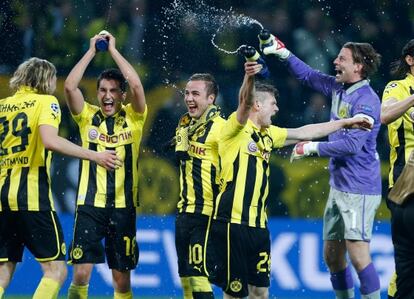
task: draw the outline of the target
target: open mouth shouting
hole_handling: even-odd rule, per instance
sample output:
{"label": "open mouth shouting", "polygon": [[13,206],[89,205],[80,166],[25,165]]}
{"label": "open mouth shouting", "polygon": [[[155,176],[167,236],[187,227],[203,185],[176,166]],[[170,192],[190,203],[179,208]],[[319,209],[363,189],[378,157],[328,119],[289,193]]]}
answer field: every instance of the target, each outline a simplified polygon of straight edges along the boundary
{"label": "open mouth shouting", "polygon": [[114,104],[114,100],[112,99],[106,99],[101,103],[103,103],[102,107],[104,112],[111,112],[113,110]]}
{"label": "open mouth shouting", "polygon": [[193,103],[188,103],[190,104],[187,104],[188,111],[190,115],[190,116],[194,116],[197,112],[197,105]]}
{"label": "open mouth shouting", "polygon": [[335,78],[336,76],[336,79],[340,78],[343,74],[343,71],[339,69],[335,69],[336,73]]}

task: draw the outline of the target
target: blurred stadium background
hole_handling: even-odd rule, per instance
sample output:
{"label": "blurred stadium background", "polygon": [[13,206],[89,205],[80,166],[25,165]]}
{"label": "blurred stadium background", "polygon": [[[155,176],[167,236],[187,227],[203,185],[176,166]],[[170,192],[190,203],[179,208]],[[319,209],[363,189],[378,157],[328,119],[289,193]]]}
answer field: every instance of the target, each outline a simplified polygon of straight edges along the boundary
{"label": "blurred stadium background", "polygon": [[[9,96],[8,80],[17,65],[28,57],[35,56],[50,60],[57,66],[59,79],[57,93],[63,112],[60,134],[73,141],[78,142],[77,131],[63,99],[63,82],[67,74],[88,47],[90,37],[104,28],[115,35],[118,49],[136,66],[145,87],[149,112],[142,144],[139,217],[137,235],[141,249],[140,265],[134,273],[133,282],[136,296],[181,297],[176,271],[173,235],[173,217],[178,196],[178,170],[175,165],[173,152],[164,151],[163,146],[173,135],[178,118],[185,110],[180,92],[174,86],[182,87],[186,79],[194,72],[210,72],[217,77],[220,87],[219,102],[226,116],[236,108],[238,91],[243,75],[243,60],[241,56],[224,54],[213,47],[210,41],[212,35],[199,27],[197,22],[183,22],[178,26],[167,26],[170,17],[163,12],[163,7],[170,7],[172,1],[126,0],[87,1],[83,0],[39,0],[35,1],[9,0],[0,2],[0,38],[3,42],[0,57],[0,98]],[[343,43],[349,41],[371,42],[383,57],[380,70],[370,81],[381,97],[386,82],[390,81],[389,64],[399,57],[403,45],[414,36],[414,5],[411,1],[373,0],[366,1],[290,0],[273,1],[221,0],[204,0],[206,5],[246,15],[259,21],[286,44],[288,48],[312,66],[328,73],[333,72],[332,62]],[[287,158],[291,148],[286,148],[273,155],[271,163],[271,185],[269,213],[273,242],[273,255],[271,298],[331,298],[329,279],[321,255],[321,218],[328,189],[327,159],[310,159],[290,164]],[[280,91],[279,112],[273,123],[285,127],[294,127],[309,123],[329,120],[330,100],[299,85],[275,59],[267,59],[271,72],[271,80]],[[70,239],[77,179],[77,160],[55,155],[53,166],[53,182],[56,204],[64,226],[67,243]],[[375,265],[379,270],[384,291],[390,274],[386,267],[393,267],[392,247],[389,231],[389,213],[383,203],[378,213],[374,230],[376,235],[372,245]],[[27,295],[34,291],[41,269],[34,263],[30,254],[26,254],[24,263],[17,271],[15,279],[6,294],[6,299],[16,295]],[[257,45],[258,26],[227,29],[217,36],[217,43],[227,49],[234,49],[244,43]],[[89,101],[95,102],[96,76],[103,68],[114,66],[109,56],[100,52],[87,71],[82,87]],[[110,286],[105,266],[96,268],[91,285],[91,295],[111,295]],[[387,191],[388,145],[386,128],[382,128],[378,138],[378,151],[382,160],[383,194]],[[67,284],[61,292],[66,292]]]}

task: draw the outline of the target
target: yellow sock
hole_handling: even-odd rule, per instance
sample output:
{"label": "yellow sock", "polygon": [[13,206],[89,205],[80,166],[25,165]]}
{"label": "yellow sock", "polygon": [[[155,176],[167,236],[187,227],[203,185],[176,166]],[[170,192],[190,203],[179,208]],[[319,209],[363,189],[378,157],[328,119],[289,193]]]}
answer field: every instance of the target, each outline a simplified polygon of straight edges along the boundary
{"label": "yellow sock", "polygon": [[4,293],[4,288],[0,286],[0,299],[3,297]]}
{"label": "yellow sock", "polygon": [[33,299],[46,299],[50,298],[52,299],[57,297],[60,287],[59,282],[56,281],[50,278],[44,277],[43,277],[40,282],[33,296]]}
{"label": "yellow sock", "polygon": [[87,299],[88,295],[88,290],[89,284],[87,285],[82,286],[74,285],[72,282],[68,290],[68,294],[67,299]]}
{"label": "yellow sock", "polygon": [[114,299],[132,299],[133,297],[131,289],[130,291],[129,291],[125,293],[121,293],[114,291]]}
{"label": "yellow sock", "polygon": [[182,277],[180,278],[183,291],[183,298],[186,299],[191,299],[193,298],[192,293],[192,289],[190,281],[190,277]]}
{"label": "yellow sock", "polygon": [[390,298],[394,298],[395,294],[397,290],[396,281],[397,277],[396,272],[394,272],[390,280],[388,288],[388,297]]}

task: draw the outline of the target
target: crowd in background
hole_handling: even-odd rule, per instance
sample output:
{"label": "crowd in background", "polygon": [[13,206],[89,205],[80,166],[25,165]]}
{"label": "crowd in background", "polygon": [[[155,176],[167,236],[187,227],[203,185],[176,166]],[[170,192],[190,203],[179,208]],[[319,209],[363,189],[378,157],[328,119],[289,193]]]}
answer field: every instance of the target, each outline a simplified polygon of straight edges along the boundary
{"label": "crowd in background", "polygon": [[[219,51],[211,44],[211,31],[207,32],[196,21],[165,26],[172,18],[163,12],[163,7],[171,7],[171,1],[127,0],[41,0],[35,1],[11,0],[0,2],[0,37],[2,44],[0,55],[0,74],[9,75],[14,68],[24,60],[33,56],[45,58],[55,64],[58,70],[58,76],[65,77],[88,47],[90,37],[105,28],[116,37],[117,47],[137,69],[143,81],[146,91],[168,84],[166,82],[178,83],[196,72],[210,72],[216,76],[220,86],[219,102],[226,116],[237,107],[237,95],[243,74],[243,58],[237,55],[229,55]],[[332,62],[345,41],[370,42],[382,56],[382,64],[376,76],[371,79],[372,86],[381,97],[386,82],[390,81],[389,64],[399,57],[402,46],[414,36],[414,5],[408,1],[377,0],[363,1],[287,0],[275,1],[265,0],[258,2],[243,0],[205,0],[205,4],[245,15],[257,20],[266,28],[281,39],[289,49],[310,65],[324,72],[333,74],[334,70]],[[329,120],[329,99],[300,85],[277,60],[266,57],[271,73],[271,79],[280,91],[279,107],[282,112],[275,118],[275,124],[285,127],[292,127]],[[152,148],[158,155],[163,155],[162,146],[173,134],[179,115],[185,112],[180,93],[176,93],[157,114],[157,126],[152,128],[150,137],[143,140],[145,147]],[[259,45],[256,37],[260,29],[256,25],[247,27],[224,29],[217,35],[216,42],[224,48],[233,50],[242,44]],[[86,75],[93,76],[112,65],[111,58],[99,54]],[[383,161],[388,159],[388,149],[384,127],[379,135],[378,150]],[[68,117],[63,119],[61,126],[73,130]]]}

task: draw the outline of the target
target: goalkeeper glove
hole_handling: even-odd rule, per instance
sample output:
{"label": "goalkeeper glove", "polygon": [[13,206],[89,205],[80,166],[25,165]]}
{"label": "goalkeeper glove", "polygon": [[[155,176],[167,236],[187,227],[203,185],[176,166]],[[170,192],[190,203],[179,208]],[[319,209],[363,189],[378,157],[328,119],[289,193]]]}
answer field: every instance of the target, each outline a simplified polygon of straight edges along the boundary
{"label": "goalkeeper glove", "polygon": [[318,150],[318,146],[319,142],[314,142],[304,141],[306,142],[301,142],[297,143],[293,149],[290,159],[290,162],[293,162],[293,160],[301,159],[301,158],[315,154],[319,154]]}
{"label": "goalkeeper glove", "polygon": [[272,54],[283,60],[287,59],[290,54],[290,52],[281,41],[272,34],[271,34],[267,32],[263,33],[263,31],[259,36],[260,48],[262,52],[266,55],[268,55]]}

